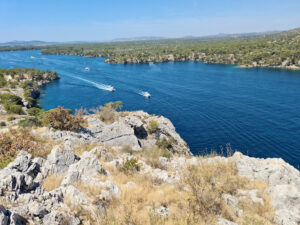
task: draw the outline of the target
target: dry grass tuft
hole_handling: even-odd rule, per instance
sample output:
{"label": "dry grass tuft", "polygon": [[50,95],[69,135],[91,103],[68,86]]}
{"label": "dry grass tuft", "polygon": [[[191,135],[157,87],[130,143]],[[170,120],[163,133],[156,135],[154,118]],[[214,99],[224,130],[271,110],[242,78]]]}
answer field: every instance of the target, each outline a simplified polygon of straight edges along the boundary
{"label": "dry grass tuft", "polygon": [[[138,225],[147,224],[155,225],[166,224],[190,225],[199,224],[217,224],[217,220],[219,216],[243,225],[250,224],[272,224],[273,218],[273,211],[268,198],[263,192],[267,185],[257,182],[253,182],[246,178],[240,177],[234,164],[228,163],[217,162],[215,163],[204,163],[196,167],[189,167],[185,174],[185,178],[176,184],[172,185],[162,183],[158,185],[148,176],[139,174],[126,174],[116,169],[111,170],[112,176],[101,179],[110,179],[114,182],[121,188],[122,194],[119,199],[114,199],[107,209],[107,214],[102,220],[101,224],[134,224]],[[235,214],[233,209],[226,204],[222,197],[223,194],[230,194],[235,195],[238,189],[259,189],[259,194],[264,200],[264,205],[246,201],[239,204],[239,206],[244,212],[243,216],[239,218]],[[165,205],[169,210],[169,216],[164,218],[154,214],[154,209]],[[129,187],[125,184],[130,181],[134,182],[136,187]]]}
{"label": "dry grass tuft", "polygon": [[82,144],[74,147],[74,152],[77,156],[81,156],[83,153],[83,152],[88,151],[90,151],[97,146],[95,143],[91,143],[93,144]]}
{"label": "dry grass tuft", "polygon": [[49,175],[49,176],[45,178],[42,184],[43,188],[47,191],[48,191],[48,192],[53,190],[59,187],[64,177],[64,175]]}

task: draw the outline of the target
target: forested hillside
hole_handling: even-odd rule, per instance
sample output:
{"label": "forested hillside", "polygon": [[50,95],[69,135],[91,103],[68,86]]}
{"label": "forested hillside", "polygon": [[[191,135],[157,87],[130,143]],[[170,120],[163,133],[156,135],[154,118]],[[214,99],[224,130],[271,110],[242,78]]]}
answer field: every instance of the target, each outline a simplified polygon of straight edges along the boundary
{"label": "forested hillside", "polygon": [[[152,63],[175,61],[201,61],[206,63],[229,64],[236,64],[245,67],[254,67],[259,66],[298,69],[300,68],[300,28],[275,34],[267,34],[248,36],[235,36],[216,38],[192,38],[172,39],[149,41],[115,42],[109,43],[85,44],[67,45],[51,46],[43,47],[43,54],[62,54],[77,55],[89,57],[105,57],[108,63],[126,64],[129,63]],[[1,50],[11,50],[34,49],[38,47],[26,47],[21,48],[6,48]]]}

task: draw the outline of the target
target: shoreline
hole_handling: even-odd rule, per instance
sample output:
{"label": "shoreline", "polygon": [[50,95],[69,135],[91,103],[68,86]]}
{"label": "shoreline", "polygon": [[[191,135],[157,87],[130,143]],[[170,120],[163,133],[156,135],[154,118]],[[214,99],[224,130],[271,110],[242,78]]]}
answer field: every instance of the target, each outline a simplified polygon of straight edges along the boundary
{"label": "shoreline", "polygon": [[111,65],[129,65],[148,64],[167,63],[174,62],[178,63],[183,62],[201,62],[205,64],[220,65],[226,65],[235,66],[236,68],[243,69],[261,68],[272,69],[284,69],[294,71],[299,71],[300,69],[300,65],[298,66],[294,64],[293,65],[285,66],[277,65],[279,66],[258,65],[242,64],[214,62],[204,61],[206,60],[194,59],[175,60],[155,61],[139,62],[135,62],[131,59],[128,61],[118,61],[110,62],[110,59],[106,57],[101,55],[95,56],[80,54],[55,53],[51,54],[52,53],[43,53],[43,49],[41,48],[36,49],[36,48],[21,49],[1,50],[1,47],[0,49],[0,53],[3,52],[25,51],[41,51],[42,56],[43,55],[61,55],[78,56],[88,58],[104,58],[104,62]]}

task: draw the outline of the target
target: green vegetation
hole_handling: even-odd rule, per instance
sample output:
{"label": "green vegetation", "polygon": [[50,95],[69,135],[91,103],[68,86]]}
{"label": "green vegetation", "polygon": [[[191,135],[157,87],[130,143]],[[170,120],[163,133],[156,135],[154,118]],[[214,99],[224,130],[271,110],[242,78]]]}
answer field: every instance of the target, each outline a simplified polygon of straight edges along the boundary
{"label": "green vegetation", "polygon": [[31,151],[35,150],[35,148],[39,147],[35,139],[30,133],[29,131],[25,130],[10,130],[8,133],[0,134],[0,168],[4,168],[10,161],[12,161],[19,151],[19,150],[23,150],[31,152]]}
{"label": "green vegetation", "polygon": [[[135,63],[165,62],[174,61],[178,62],[183,61],[201,61],[206,63],[229,64],[233,64],[242,65],[246,67],[253,67],[257,66],[291,68],[300,68],[300,28],[296,29],[274,34],[265,34],[249,36],[234,36],[215,38],[193,38],[171,39],[151,41],[111,42],[113,43],[79,44],[56,45],[50,46],[38,46],[0,47],[0,51],[26,50],[35,49],[42,49],[42,54],[60,54],[77,55],[91,57],[105,57],[107,62],[112,64],[116,63],[120,64]],[[2,82],[0,77],[0,88]]]}
{"label": "green vegetation", "polygon": [[[118,119],[117,109],[118,110],[122,109],[123,105],[124,104],[120,101],[115,101],[117,102],[111,102],[107,103],[103,106],[100,106],[90,110],[97,115],[98,115],[99,119],[107,124],[112,123]],[[82,111],[81,109],[80,111]]]}
{"label": "green vegetation", "polygon": [[151,120],[148,125],[147,128],[147,129],[150,134],[155,133],[158,131],[158,122],[154,120]]}
{"label": "green vegetation", "polygon": [[29,130],[25,129],[10,129],[9,132],[4,133],[0,134],[0,168],[6,167],[9,163],[15,159],[15,158],[21,149],[30,153],[35,157],[39,156],[45,158],[49,153],[55,144],[53,141],[34,136]]}
{"label": "green vegetation", "polygon": [[278,67],[287,67],[292,66],[300,67],[300,29],[297,29],[275,34],[264,35],[218,38],[201,38],[179,39],[173,39],[154,41],[119,42],[109,43],[88,44],[74,45],[64,45],[45,47],[42,52],[45,54],[61,54],[78,55],[92,57],[105,57],[107,63],[120,63],[124,64],[131,63],[140,63],[178,61],[201,61],[206,63],[233,64],[243,65],[251,67],[255,66]]}
{"label": "green vegetation", "polygon": [[58,108],[53,109],[49,111],[44,115],[43,120],[44,125],[47,125],[55,129],[62,130],[67,130],[69,131],[82,129],[85,121],[84,120],[81,115],[72,115],[69,110],[64,109],[64,108],[59,106]]}
{"label": "green vegetation", "polygon": [[139,171],[141,166],[138,162],[139,161],[135,158],[131,158],[129,159],[127,158],[124,164],[121,169],[124,173],[129,173],[137,171]]}
{"label": "green vegetation", "polygon": [[[0,88],[5,92],[0,94],[0,102],[8,113],[17,114],[26,114],[22,108],[24,106],[28,108],[34,107],[39,109],[39,105],[37,103],[37,98],[39,97],[40,93],[38,89],[41,86],[59,78],[56,72],[52,72],[49,70],[46,71],[28,68],[23,69],[21,68],[13,68],[11,69],[0,69]],[[14,88],[22,88],[24,92],[24,95],[20,94],[16,95],[11,93],[11,89],[16,89]],[[13,93],[19,93],[19,89]]]}
{"label": "green vegetation", "polygon": [[172,147],[172,145],[165,137],[161,140],[156,141],[156,145],[160,148],[165,149],[171,149]]}
{"label": "green vegetation", "polygon": [[24,114],[24,112],[22,108],[23,103],[21,98],[18,96],[13,94],[7,93],[2,93],[4,94],[0,94],[0,104],[3,104],[4,108],[8,113],[23,114]]}

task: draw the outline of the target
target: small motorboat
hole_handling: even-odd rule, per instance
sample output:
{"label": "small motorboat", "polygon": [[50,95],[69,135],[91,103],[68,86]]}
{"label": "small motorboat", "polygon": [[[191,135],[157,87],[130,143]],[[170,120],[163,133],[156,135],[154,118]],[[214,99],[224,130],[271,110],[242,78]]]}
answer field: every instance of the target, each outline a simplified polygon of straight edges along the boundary
{"label": "small motorboat", "polygon": [[90,71],[90,68],[89,67],[85,67],[85,71]]}
{"label": "small motorboat", "polygon": [[110,87],[106,90],[112,91],[110,92],[115,92],[116,89],[115,88],[111,86],[112,87]]}
{"label": "small motorboat", "polygon": [[150,98],[151,96],[149,92],[142,92],[142,95],[146,98]]}
{"label": "small motorboat", "polygon": [[35,59],[35,57],[34,56],[30,56],[31,59]]}

